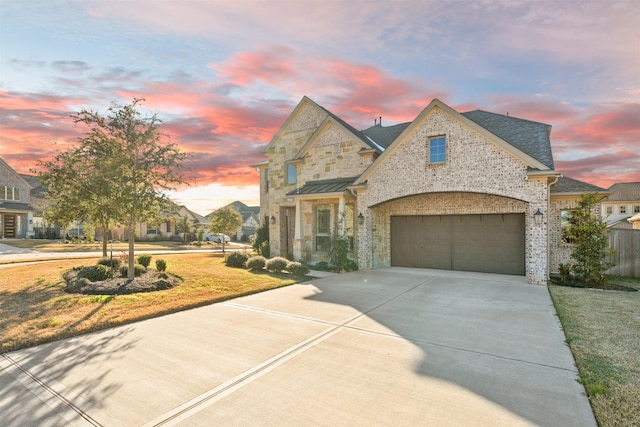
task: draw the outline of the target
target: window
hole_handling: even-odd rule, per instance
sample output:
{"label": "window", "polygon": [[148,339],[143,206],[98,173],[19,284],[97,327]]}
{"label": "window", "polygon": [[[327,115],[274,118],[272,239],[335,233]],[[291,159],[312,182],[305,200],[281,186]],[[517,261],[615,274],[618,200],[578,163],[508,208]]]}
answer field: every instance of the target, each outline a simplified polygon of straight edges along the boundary
{"label": "window", "polygon": [[640,213],[640,205],[634,205],[633,210],[634,215],[636,213]]}
{"label": "window", "polygon": [[316,251],[323,252],[328,252],[330,245],[330,205],[318,205],[315,209],[315,241]]}
{"label": "window", "polygon": [[2,186],[0,186],[0,199],[9,200],[20,200],[20,188],[16,187]]}
{"label": "window", "polygon": [[265,194],[269,192],[269,169],[264,169],[265,182],[264,186],[265,190]]}
{"label": "window", "polygon": [[606,214],[609,215],[613,213],[613,207],[611,206],[606,206]]}
{"label": "window", "polygon": [[620,206],[619,209],[619,213],[622,214],[626,214],[626,206]]}
{"label": "window", "polygon": [[566,243],[571,243],[571,239],[568,236],[568,229],[570,225],[571,210],[561,210],[560,213],[560,221],[562,236],[562,241]]}
{"label": "window", "polygon": [[292,164],[287,164],[287,184],[296,184],[297,180],[297,170],[296,165]]}
{"label": "window", "polygon": [[430,138],[429,143],[429,149],[430,155],[429,159],[430,163],[444,163],[446,158],[446,149],[445,138],[443,135],[442,137]]}

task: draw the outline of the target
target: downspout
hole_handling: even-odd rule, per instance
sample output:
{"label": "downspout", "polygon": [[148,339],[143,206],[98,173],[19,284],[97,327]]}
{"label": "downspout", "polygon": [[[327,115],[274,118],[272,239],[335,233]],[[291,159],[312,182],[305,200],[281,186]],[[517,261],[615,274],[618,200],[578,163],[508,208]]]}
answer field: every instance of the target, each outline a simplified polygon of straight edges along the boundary
{"label": "downspout", "polygon": [[550,220],[549,222],[550,202],[550,187],[557,183],[559,179],[563,175],[559,175],[548,179],[547,194],[547,217],[548,215],[547,221],[546,244],[546,253],[547,275],[547,282],[550,274],[550,266],[549,262],[550,258],[549,247],[549,228]]}

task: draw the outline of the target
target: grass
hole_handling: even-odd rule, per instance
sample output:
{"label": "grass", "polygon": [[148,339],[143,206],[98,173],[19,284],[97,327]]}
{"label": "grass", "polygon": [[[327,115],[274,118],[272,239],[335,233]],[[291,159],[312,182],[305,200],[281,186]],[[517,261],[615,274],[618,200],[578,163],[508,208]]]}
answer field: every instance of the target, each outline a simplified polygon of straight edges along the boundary
{"label": "grass", "polygon": [[176,288],[157,292],[115,296],[66,294],[61,274],[75,266],[94,265],[96,260],[69,260],[41,263],[35,269],[33,265],[19,264],[5,266],[0,269],[0,353],[20,349],[63,338],[82,334],[186,309],[226,300],[232,298],[292,284],[296,281],[289,276],[252,273],[248,270],[225,267],[222,255],[209,253],[187,253],[183,254],[164,254],[153,257],[165,259],[168,265],[167,271],[183,278],[184,282]]}
{"label": "grass", "polygon": [[[16,239],[14,240],[3,240],[1,243],[20,248],[26,249],[30,249],[43,252],[102,252],[102,242],[86,243],[67,243],[63,240],[25,239]],[[168,241],[160,241],[158,242],[135,242],[135,251],[146,250],[185,250],[223,248],[221,243],[203,242],[200,247],[194,244]],[[115,242],[108,245],[107,250],[117,252],[128,251],[128,242]],[[236,246],[227,246],[228,249],[238,248]]]}
{"label": "grass", "polygon": [[[588,395],[595,415],[600,426],[640,426],[640,364],[637,359],[640,352],[640,292],[605,291],[595,289],[563,287],[549,284],[549,290],[579,370],[582,382]],[[634,288],[640,289],[640,279],[612,277],[611,282]]]}

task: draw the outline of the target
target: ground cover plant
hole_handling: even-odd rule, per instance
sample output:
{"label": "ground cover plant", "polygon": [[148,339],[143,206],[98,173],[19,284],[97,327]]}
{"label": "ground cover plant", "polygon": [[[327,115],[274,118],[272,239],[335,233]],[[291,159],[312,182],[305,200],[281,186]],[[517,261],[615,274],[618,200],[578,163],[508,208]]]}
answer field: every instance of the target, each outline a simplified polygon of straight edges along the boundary
{"label": "ground cover plant", "polygon": [[225,300],[236,297],[292,284],[297,280],[287,275],[265,274],[256,274],[248,270],[227,268],[221,255],[208,253],[162,254],[167,264],[167,272],[181,277],[184,281],[181,285],[171,289],[154,292],[125,295],[91,295],[71,294],[64,292],[65,282],[62,277],[63,273],[74,267],[96,265],[96,259],[55,261],[38,263],[36,268],[31,264],[17,264],[0,267],[0,353],[27,347],[54,340],[103,329],[139,320]]}
{"label": "ground cover plant", "polygon": [[[626,292],[558,286],[550,284],[549,290],[580,373],[581,378],[600,426],[640,426],[640,365],[637,358],[640,350],[640,292]],[[609,277],[607,281],[631,288],[640,289],[640,279]]]}

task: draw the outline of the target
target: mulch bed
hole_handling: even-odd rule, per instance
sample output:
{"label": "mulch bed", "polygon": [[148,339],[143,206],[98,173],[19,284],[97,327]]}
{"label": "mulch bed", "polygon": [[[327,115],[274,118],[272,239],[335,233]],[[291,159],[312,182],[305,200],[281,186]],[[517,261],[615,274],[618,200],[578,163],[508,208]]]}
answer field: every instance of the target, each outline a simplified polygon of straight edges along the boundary
{"label": "mulch bed", "polygon": [[64,290],[68,293],[75,293],[91,295],[120,295],[147,292],[151,292],[170,289],[179,285],[182,283],[182,279],[167,273],[154,270],[149,270],[131,280],[123,277],[119,277],[106,280],[86,283],[87,282],[77,282],[76,277],[79,270],[70,270],[63,274],[66,285]]}
{"label": "mulch bed", "polygon": [[561,281],[559,277],[553,277],[553,276],[549,278],[553,284],[560,286],[579,288],[589,288],[594,289],[609,290],[629,292],[636,292],[637,290],[633,288],[613,283],[606,283],[603,285],[589,285],[584,283],[576,282],[567,282]]}

